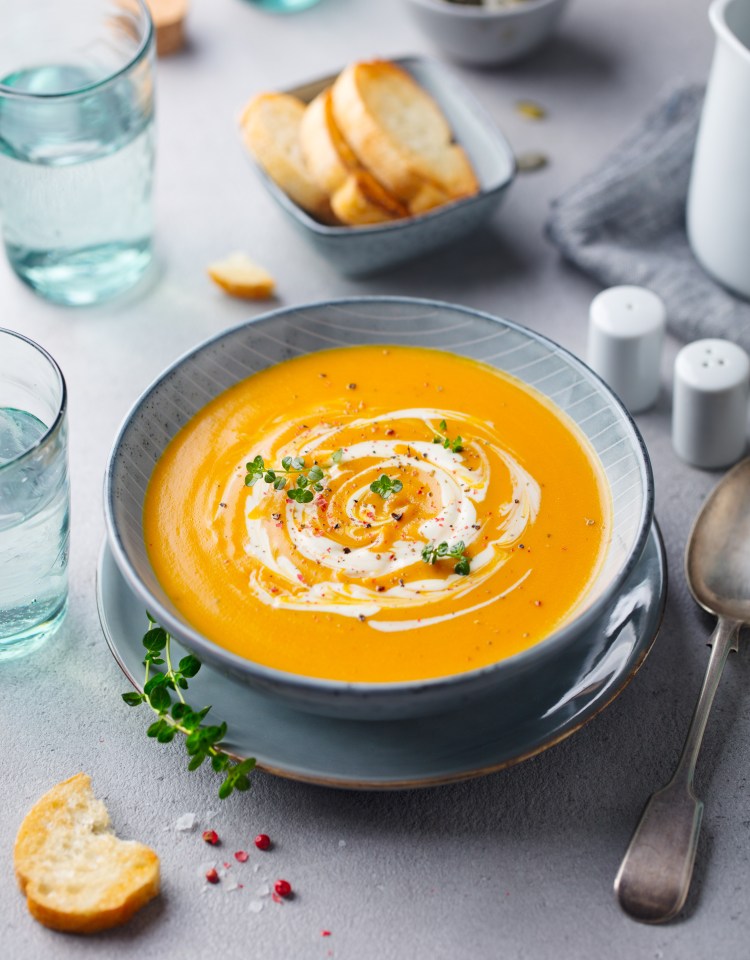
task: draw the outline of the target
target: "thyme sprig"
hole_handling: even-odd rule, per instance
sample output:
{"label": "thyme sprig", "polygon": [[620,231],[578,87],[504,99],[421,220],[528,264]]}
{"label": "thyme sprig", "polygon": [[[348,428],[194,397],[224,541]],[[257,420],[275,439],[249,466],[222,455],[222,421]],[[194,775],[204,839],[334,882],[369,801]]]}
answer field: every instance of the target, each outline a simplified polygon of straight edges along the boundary
{"label": "thyme sprig", "polygon": [[235,760],[223,750],[222,744],[227,732],[227,724],[210,725],[203,722],[211,706],[196,711],[187,703],[182,691],[188,689],[188,681],[200,671],[201,663],[192,653],[181,658],[176,667],[172,663],[170,645],[171,635],[148,614],[149,628],[142,640],[146,653],[143,662],[145,669],[143,693],[132,691],[122,694],[123,702],[133,707],[145,703],[158,717],[147,729],[146,734],[161,743],[171,742],[179,732],[185,736],[185,746],[189,756],[188,771],[194,771],[209,758],[213,770],[225,776],[217,793],[222,800],[235,791],[247,791],[251,785],[249,775],[256,763],[255,759]]}
{"label": "thyme sprig", "polygon": [[400,492],[403,488],[403,482],[398,478],[392,478],[385,474],[381,474],[381,476],[370,484],[370,490],[375,493],[381,496],[382,500],[387,500],[392,494]]}
{"label": "thyme sprig", "polygon": [[459,453],[463,451],[462,438],[459,434],[452,441],[447,432],[447,424],[444,418],[439,425],[442,435],[435,435],[433,438],[433,444],[440,444],[446,449],[448,449],[455,453]]}
{"label": "thyme sprig", "polygon": [[[324,487],[321,481],[325,478],[324,469],[315,462],[307,469],[304,457],[283,457],[280,467],[267,467],[262,456],[259,455],[246,464],[245,486],[251,487],[261,479],[273,486],[276,491],[284,490],[295,476],[296,479],[286,492],[288,498],[299,503],[308,503],[313,500],[315,494],[323,491]],[[338,449],[331,456],[331,464],[339,463],[343,456],[343,449]]]}
{"label": "thyme sprig", "polygon": [[422,551],[422,560],[426,563],[431,565],[442,559],[449,558],[458,560],[454,566],[454,572],[463,576],[470,574],[470,560],[465,554],[465,542],[459,541],[451,547],[447,542],[444,541],[436,545],[431,543],[425,546]]}

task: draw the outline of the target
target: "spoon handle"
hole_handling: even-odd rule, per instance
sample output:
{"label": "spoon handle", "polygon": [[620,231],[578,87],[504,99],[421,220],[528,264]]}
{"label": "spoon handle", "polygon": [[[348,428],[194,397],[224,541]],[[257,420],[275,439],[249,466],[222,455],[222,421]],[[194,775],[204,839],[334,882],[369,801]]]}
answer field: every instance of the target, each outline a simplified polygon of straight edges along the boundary
{"label": "spoon handle", "polygon": [[642,814],[615,880],[615,892],[622,909],[632,917],[642,922],[657,923],[672,919],[683,906],[689,890],[703,810],[703,802],[696,798],[693,791],[693,775],[708,717],[729,651],[735,647],[741,623],[720,617],[711,639],[712,650],[703,684],[680,760],[672,778],[666,786],[652,795]]}

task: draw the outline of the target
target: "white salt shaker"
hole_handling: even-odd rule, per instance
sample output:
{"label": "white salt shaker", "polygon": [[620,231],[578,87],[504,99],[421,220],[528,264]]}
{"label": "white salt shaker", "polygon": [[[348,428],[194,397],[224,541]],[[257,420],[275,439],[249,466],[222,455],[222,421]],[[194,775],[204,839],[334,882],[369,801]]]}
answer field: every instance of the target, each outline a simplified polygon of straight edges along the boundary
{"label": "white salt shaker", "polygon": [[666,321],[666,309],[660,297],[646,288],[628,285],[607,288],[594,298],[589,310],[588,363],[612,389],[632,413],[642,412],[654,404],[658,396],[660,384],[660,366]]}
{"label": "white salt shaker", "polygon": [[746,352],[736,344],[722,339],[704,339],[693,342],[681,349],[676,358],[674,372],[672,439],[675,451],[683,460],[697,467],[716,468],[730,466],[742,457],[747,446],[747,419],[750,378],[750,360]]}

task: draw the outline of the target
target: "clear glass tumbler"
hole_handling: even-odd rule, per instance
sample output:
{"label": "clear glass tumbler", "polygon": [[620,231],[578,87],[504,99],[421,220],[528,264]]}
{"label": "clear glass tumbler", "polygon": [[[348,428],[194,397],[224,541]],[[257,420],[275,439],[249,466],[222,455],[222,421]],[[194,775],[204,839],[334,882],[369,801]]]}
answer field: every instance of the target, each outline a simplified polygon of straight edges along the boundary
{"label": "clear glass tumbler", "polygon": [[0,328],[0,661],[25,654],[41,645],[61,624],[67,606],[67,570],[69,543],[69,499],[65,381],[57,364],[41,347],[19,334]]}
{"label": "clear glass tumbler", "polygon": [[0,0],[0,218],[7,255],[17,275],[39,293],[50,300],[69,305],[95,304],[130,287],[147,268],[152,258],[153,100],[154,37],[150,16],[143,0]]}
{"label": "clear glass tumbler", "polygon": [[304,10],[318,3],[320,0],[248,0],[253,4],[269,11],[277,13],[290,13]]}

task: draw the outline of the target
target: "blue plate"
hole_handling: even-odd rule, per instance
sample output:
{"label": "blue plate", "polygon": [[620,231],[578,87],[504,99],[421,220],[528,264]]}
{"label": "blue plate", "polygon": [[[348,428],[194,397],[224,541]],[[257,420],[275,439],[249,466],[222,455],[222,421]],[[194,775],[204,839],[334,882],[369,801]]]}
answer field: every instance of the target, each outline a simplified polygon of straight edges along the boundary
{"label": "blue plate", "polygon": [[[324,717],[298,711],[206,665],[190,684],[191,703],[196,707],[215,704],[208,717],[215,722],[227,721],[229,732],[224,747],[238,757],[255,756],[260,767],[272,774],[322,785],[359,789],[392,789],[443,784],[493,772],[537,754],[575,732],[613,700],[635,674],[649,652],[661,623],[666,595],[666,562],[659,528],[653,524],[643,552],[610,607],[588,629],[591,633],[605,631],[609,638],[603,653],[597,653],[561,698],[547,702],[534,701],[510,716],[506,704],[491,695],[473,700],[470,705],[439,715],[394,721],[366,721]],[[138,690],[143,675],[141,638],[147,626],[144,608],[126,584],[105,543],[100,556],[97,583],[97,601],[102,628],[113,655],[129,680]],[[173,650],[179,657],[186,651],[173,640]]]}

